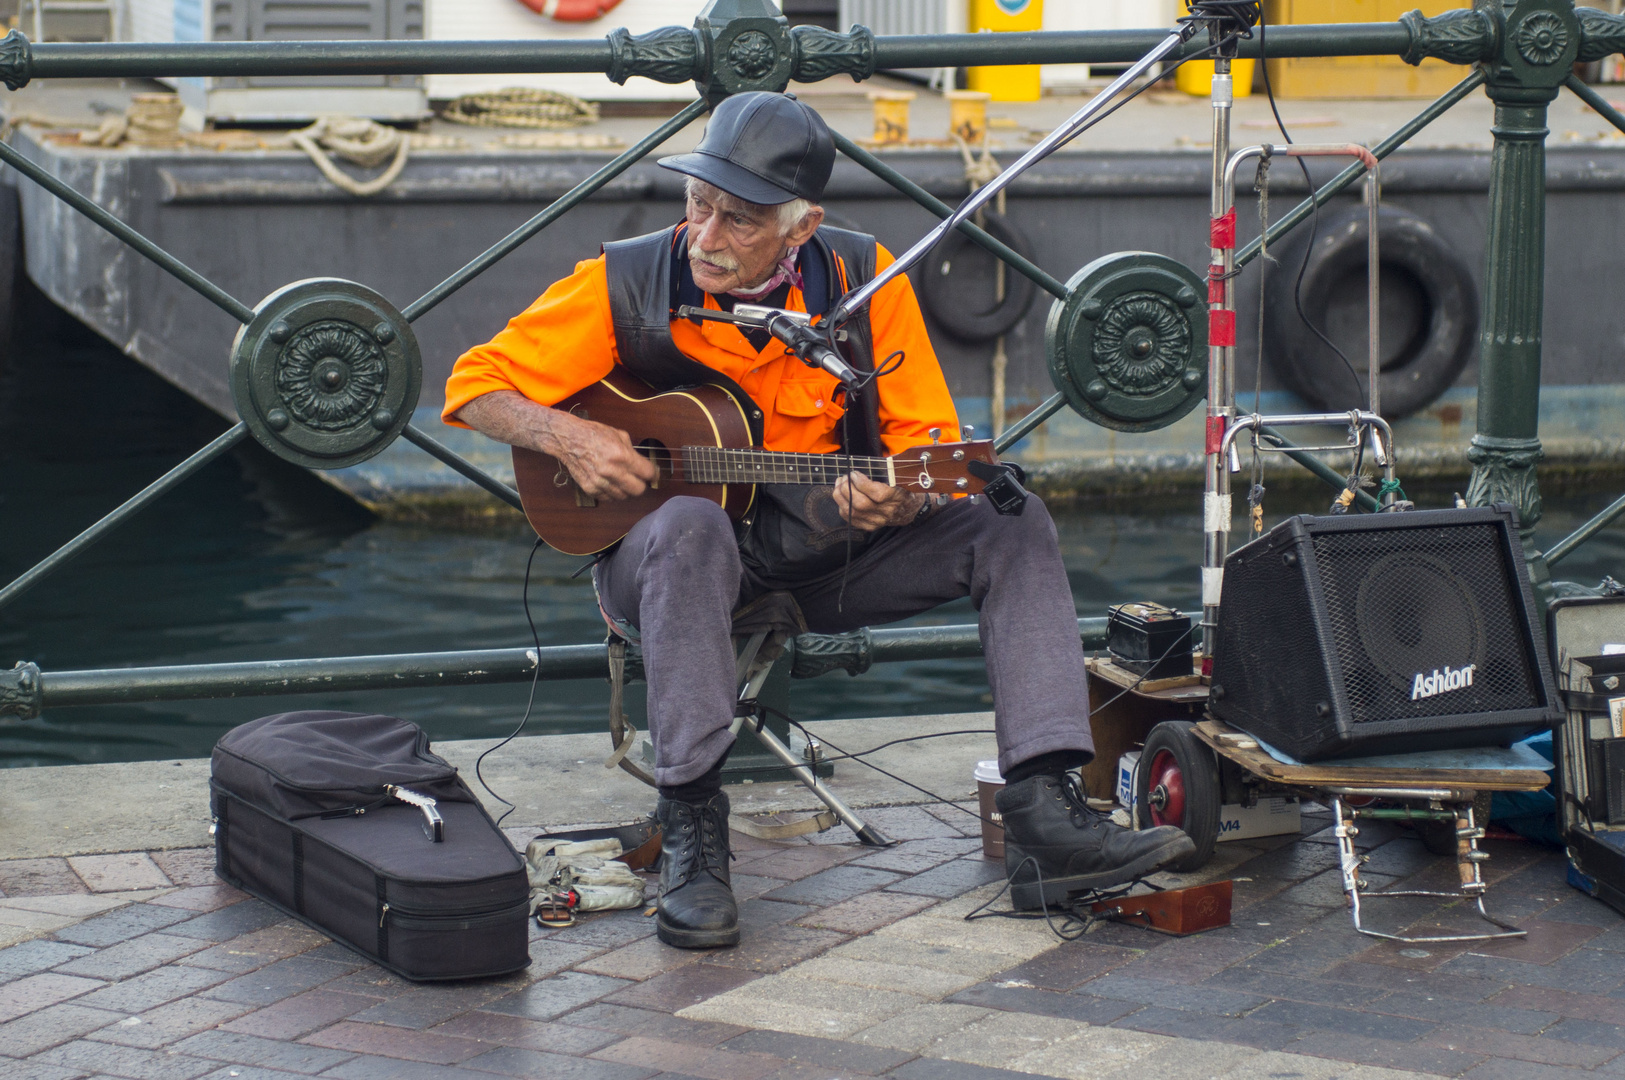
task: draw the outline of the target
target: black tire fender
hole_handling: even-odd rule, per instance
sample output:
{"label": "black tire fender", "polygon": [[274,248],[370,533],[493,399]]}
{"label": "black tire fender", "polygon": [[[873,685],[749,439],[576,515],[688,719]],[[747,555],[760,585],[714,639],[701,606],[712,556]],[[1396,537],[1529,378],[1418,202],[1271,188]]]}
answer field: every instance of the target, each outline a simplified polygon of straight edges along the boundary
{"label": "black tire fender", "polygon": [[[1379,403],[1384,416],[1395,420],[1423,410],[1454,384],[1474,352],[1479,326],[1478,290],[1469,268],[1447,241],[1422,217],[1394,207],[1382,207],[1378,217],[1385,352]],[[1280,265],[1271,269],[1267,287],[1265,321],[1267,363],[1286,386],[1317,410],[1343,410],[1355,404],[1355,381],[1339,359],[1300,319],[1294,301],[1294,289],[1308,232],[1301,224],[1296,237],[1272,250]],[[1368,211],[1361,206],[1323,217],[1303,275],[1302,298],[1305,315],[1324,333],[1335,292],[1357,307],[1364,320]],[[1364,358],[1340,341],[1361,382],[1360,402],[1364,403]]]}
{"label": "black tire fender", "polygon": [[[1183,787],[1183,810],[1173,821],[1163,817],[1162,824],[1176,824],[1189,836],[1195,846],[1195,851],[1165,868],[1177,872],[1189,872],[1200,868],[1210,860],[1215,850],[1221,808],[1218,760],[1213,751],[1195,735],[1195,725],[1190,721],[1168,720],[1152,728],[1144,744],[1135,780],[1135,801],[1141,829],[1158,823],[1153,814],[1153,806],[1166,798],[1166,790],[1159,796],[1158,788],[1164,786],[1152,783],[1163,761],[1171,762],[1178,771]],[[1160,818],[1163,811],[1160,807],[1154,812]]]}
{"label": "black tire fender", "polygon": [[[991,277],[986,282],[985,298],[973,298],[963,283],[967,278],[954,272],[969,258],[997,259],[957,229],[942,240],[922,263],[918,278],[923,307],[954,338],[969,343],[988,342],[1012,330],[1029,311],[1037,289],[1032,279],[1007,266],[1003,301],[995,300]],[[983,227],[986,232],[1031,262],[1031,246],[1024,235],[1004,216],[988,210]]]}

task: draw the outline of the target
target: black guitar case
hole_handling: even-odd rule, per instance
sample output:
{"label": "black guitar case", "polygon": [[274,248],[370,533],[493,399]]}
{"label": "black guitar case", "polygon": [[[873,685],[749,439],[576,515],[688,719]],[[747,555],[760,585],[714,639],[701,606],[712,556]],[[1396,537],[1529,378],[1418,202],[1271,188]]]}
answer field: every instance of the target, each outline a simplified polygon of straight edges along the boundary
{"label": "black guitar case", "polygon": [[[211,761],[211,798],[218,877],[275,906],[410,980],[441,980],[491,976],[527,966],[529,885],[523,861],[449,763],[431,752],[427,733],[407,721],[388,716],[309,711],[271,715],[234,728],[217,742]],[[433,840],[432,814],[385,791],[388,784],[434,800],[442,840]]]}

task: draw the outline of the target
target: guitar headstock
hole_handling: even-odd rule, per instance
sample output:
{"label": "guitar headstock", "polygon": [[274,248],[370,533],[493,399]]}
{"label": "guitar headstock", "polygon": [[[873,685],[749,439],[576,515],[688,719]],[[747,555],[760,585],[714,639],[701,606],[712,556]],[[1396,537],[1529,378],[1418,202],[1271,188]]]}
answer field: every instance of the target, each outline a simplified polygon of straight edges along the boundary
{"label": "guitar headstock", "polygon": [[973,475],[968,468],[970,462],[980,462],[989,465],[997,464],[997,455],[990,439],[965,442],[932,444],[916,447],[894,456],[891,460],[897,486],[937,494],[979,494],[985,486],[984,481]]}

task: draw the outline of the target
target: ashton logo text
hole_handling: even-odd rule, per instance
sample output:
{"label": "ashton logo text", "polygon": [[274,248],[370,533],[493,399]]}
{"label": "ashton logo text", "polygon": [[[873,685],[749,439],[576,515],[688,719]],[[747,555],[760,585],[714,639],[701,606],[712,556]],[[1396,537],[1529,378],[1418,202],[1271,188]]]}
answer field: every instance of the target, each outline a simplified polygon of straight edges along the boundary
{"label": "ashton logo text", "polygon": [[1431,697],[1441,693],[1471,686],[1476,665],[1470,664],[1460,668],[1453,669],[1447,666],[1443,670],[1435,669],[1429,676],[1418,672],[1414,677],[1411,700],[1417,700]]}

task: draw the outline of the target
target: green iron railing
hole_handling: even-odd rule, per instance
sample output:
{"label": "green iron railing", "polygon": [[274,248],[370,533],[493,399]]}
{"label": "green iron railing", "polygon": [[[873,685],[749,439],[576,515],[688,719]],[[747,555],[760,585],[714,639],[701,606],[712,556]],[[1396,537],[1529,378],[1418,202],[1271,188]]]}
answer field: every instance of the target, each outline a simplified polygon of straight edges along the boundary
{"label": "green iron railing", "polygon": [[[497,497],[517,507],[517,493],[409,423],[422,378],[412,323],[629,168],[728,94],[848,75],[860,80],[884,69],[1039,63],[1130,64],[1168,37],[1159,30],[876,37],[861,26],[843,33],[789,24],[768,0],[713,0],[692,27],[669,27],[638,36],[617,29],[601,41],[390,42],[269,42],[32,44],[16,30],[0,41],[0,81],[13,90],[43,78],[595,72],[622,83],[633,76],[698,86],[699,98],[416,301],[398,311],[365,286],[334,280],[280,290],[251,309],[3,141],[0,160],[97,223],[245,326],[230,359],[240,422],[1,590],[0,609],[207,464],[250,435],[284,459],[317,468],[343,467],[371,457],[401,436]],[[1546,106],[1565,86],[1623,132],[1625,117],[1572,75],[1573,64],[1625,51],[1625,18],[1560,0],[1481,0],[1479,6],[1428,18],[1414,11],[1395,23],[1274,27],[1266,35],[1272,57],[1386,55],[1473,65],[1463,80],[1372,150],[1385,158],[1475,89],[1483,88],[1496,105],[1490,198],[1486,318],[1481,340],[1479,429],[1472,442],[1470,502],[1510,501],[1520,509],[1527,537],[1541,514],[1535,467],[1541,452],[1533,412],[1538,397]],[[0,715],[33,716],[49,706],[604,676],[608,669],[603,645],[50,673],[26,663],[0,675]],[[336,313],[384,351],[395,396],[336,435],[312,432],[254,394],[266,360],[297,331],[301,316],[319,308],[329,320]],[[839,668],[855,673],[878,661],[978,655],[975,626],[868,631],[796,639],[791,673],[804,677]],[[999,435],[997,447],[1007,450],[1068,404],[1099,420],[1077,380],[1088,342],[1062,334],[1048,344],[1057,393]],[[958,230],[1056,297],[1057,315],[1089,308],[1091,281],[1063,282],[967,220]],[[876,156],[837,134],[840,152],[940,218],[954,211]],[[1268,229],[1272,243],[1365,173],[1356,163],[1325,184]],[[1556,562],[1625,511],[1624,497],[1550,550],[1543,563]],[[1273,430],[1261,435],[1335,487],[1346,478]],[[1138,431],[1170,422],[1194,405],[1199,393],[1160,413],[1120,426]],[[1219,56],[1258,57],[1265,39],[1257,36],[1221,44]],[[1080,620],[1080,640],[1087,649],[1104,644],[1104,620]],[[1193,39],[1170,55],[1183,58],[1216,47]],[[1186,308],[1183,279],[1175,275],[1166,288]],[[1237,251],[1238,267],[1257,257],[1256,241]]]}

